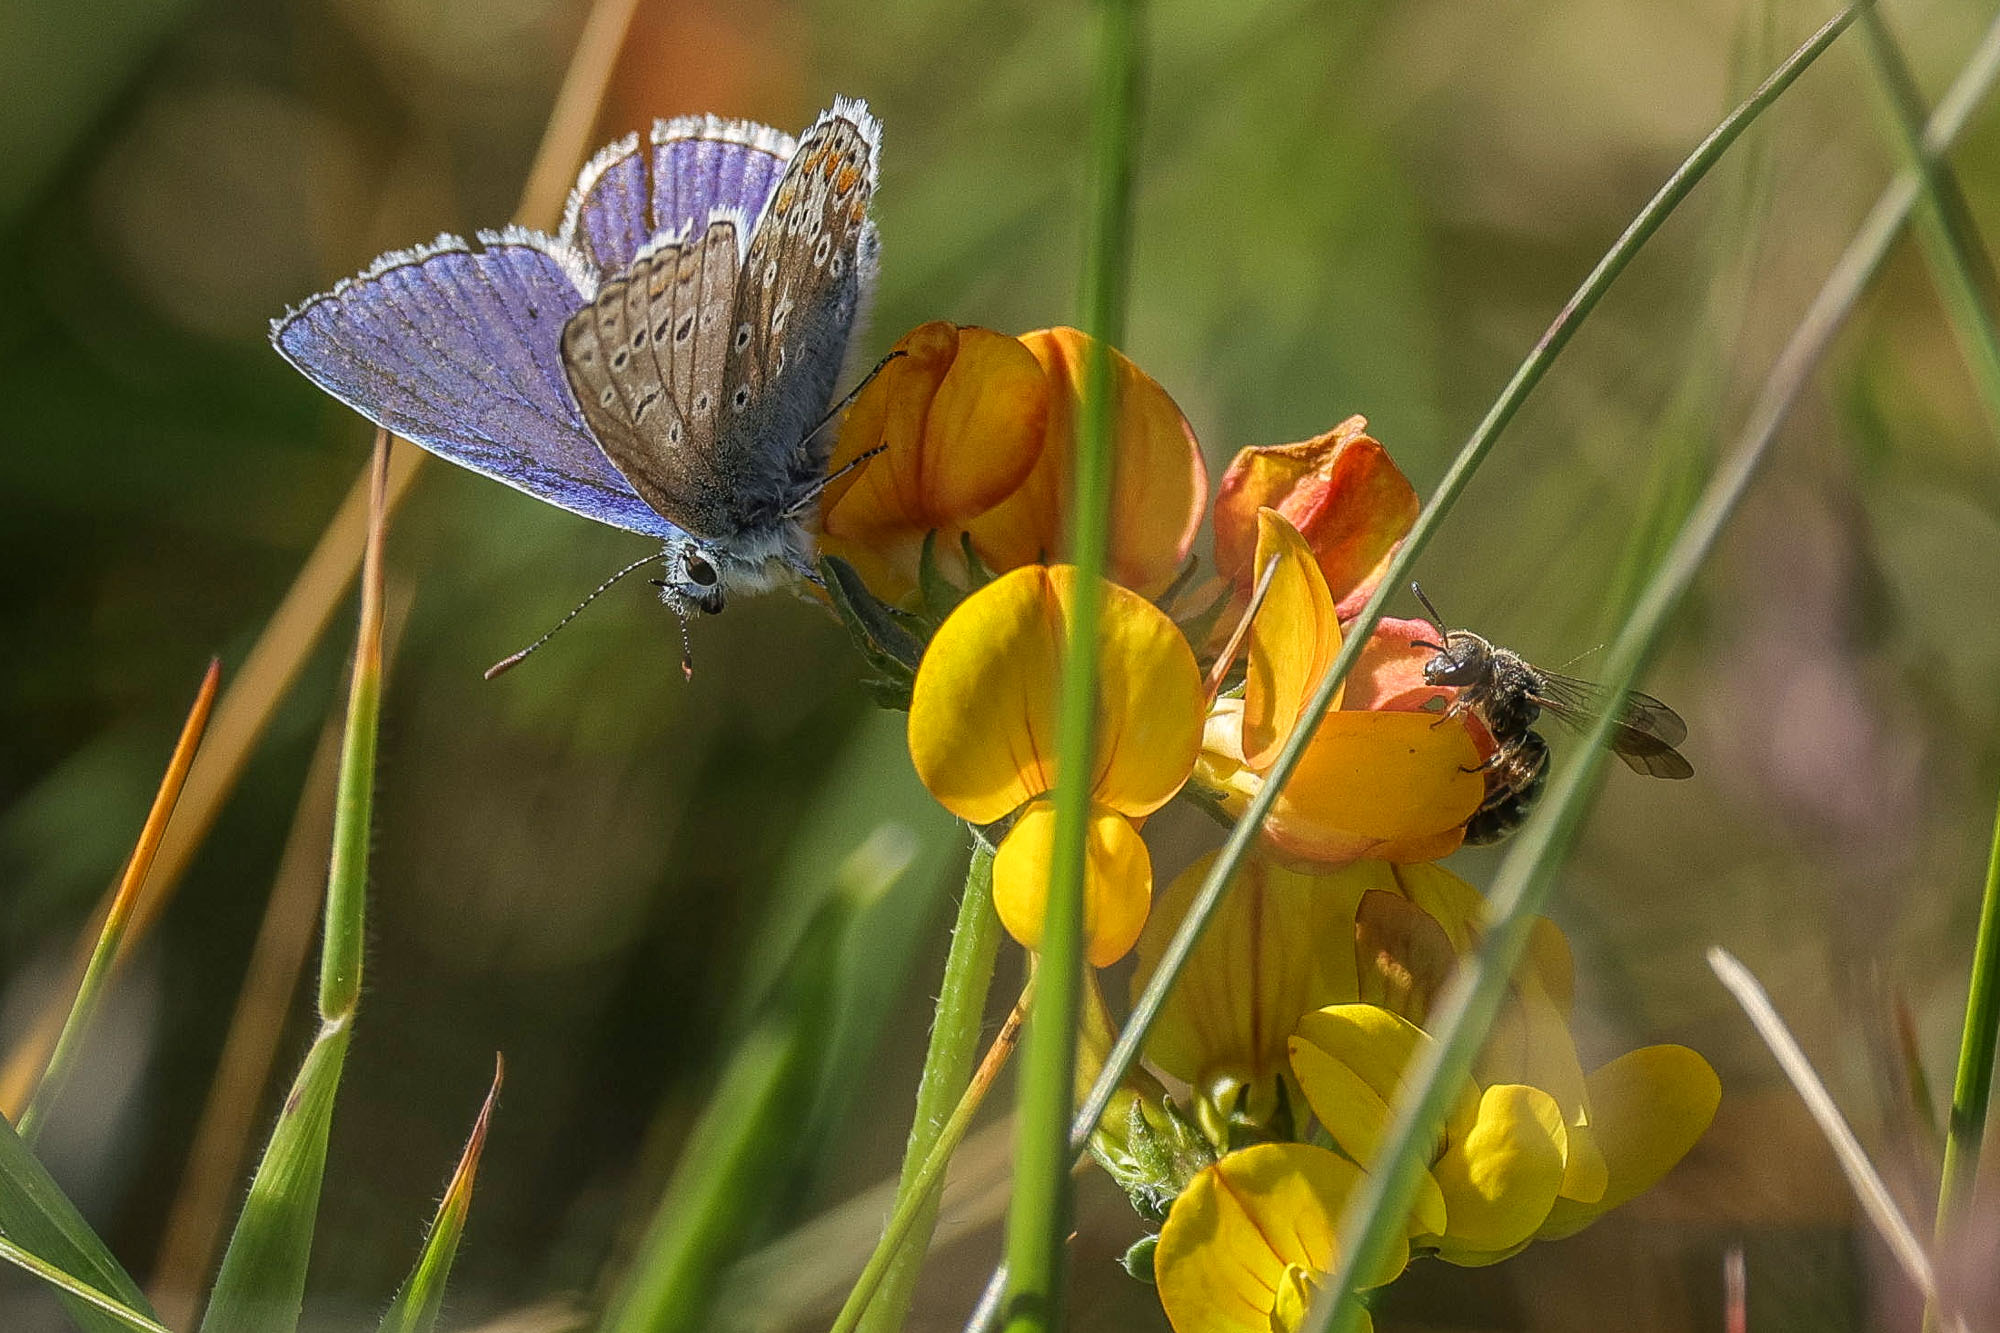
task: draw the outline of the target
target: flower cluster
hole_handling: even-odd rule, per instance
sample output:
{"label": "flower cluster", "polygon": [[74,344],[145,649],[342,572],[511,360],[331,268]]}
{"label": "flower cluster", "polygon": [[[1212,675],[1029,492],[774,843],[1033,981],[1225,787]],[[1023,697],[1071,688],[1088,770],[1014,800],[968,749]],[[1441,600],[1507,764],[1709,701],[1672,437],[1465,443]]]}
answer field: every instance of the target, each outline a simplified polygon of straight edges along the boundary
{"label": "flower cluster", "polygon": [[[844,420],[822,522],[825,551],[857,574],[871,598],[903,609],[889,616],[844,599],[850,622],[870,634],[873,658],[891,675],[906,669],[911,748],[919,774],[945,807],[976,825],[997,826],[996,900],[1009,931],[1029,949],[1038,946],[1053,816],[1055,697],[1075,573],[1059,562],[1066,525],[1062,488],[1074,447],[1085,336],[1062,327],[1016,337],[933,322],[910,332]],[[1359,418],[1304,444],[1243,450],[1221,481],[1213,513],[1215,579],[1192,589],[1190,554],[1208,503],[1208,477],[1192,432],[1170,396],[1128,360],[1114,354],[1116,409],[1111,575],[1099,638],[1101,694],[1086,896],[1089,957],[1101,967],[1128,953],[1148,915],[1153,877],[1138,823],[1184,789],[1224,819],[1234,819],[1257,792],[1343,637],[1342,621],[1364,602],[1417,511],[1414,493]],[[1452,692],[1423,685],[1425,624],[1388,620],[1372,636],[1336,710],[1323,722],[1264,829],[1274,852],[1322,868],[1361,859],[1427,861],[1454,851],[1483,794],[1482,733],[1466,720],[1437,715]],[[1232,639],[1247,639],[1237,679]]]}
{"label": "flower cluster", "polygon": [[[1206,932],[1148,1043],[1148,1060],[1189,1088],[1186,1105],[1166,1102],[1149,1079],[1149,1119],[1194,1124],[1217,1157],[1182,1181],[1143,1178],[1154,1166],[1128,1150],[1129,1133],[1100,1146],[1100,1159],[1144,1203],[1171,1195],[1153,1261],[1160,1297],[1176,1332],[1289,1329],[1338,1257],[1337,1223],[1349,1194],[1372,1165],[1404,1070],[1430,1038],[1424,1030],[1432,1002],[1461,954],[1474,946],[1482,901],[1475,889],[1439,866],[1362,862],[1325,874],[1305,874],[1255,859]],[[1567,942],[1553,924],[1540,919],[1500,1023],[1450,1110],[1406,1226],[1407,1246],[1366,1283],[1385,1285],[1418,1253],[1469,1266],[1497,1263],[1537,1240],[1566,1237],[1657,1183],[1707,1129],[1721,1094],[1714,1073],[1698,1054],[1677,1045],[1642,1047],[1585,1074],[1570,1034],[1571,966]],[[1199,863],[1171,887],[1141,941],[1135,987],[1142,986],[1208,866]]]}
{"label": "flower cluster", "polygon": [[[1092,1150],[1160,1232],[1146,1264],[1176,1331],[1290,1329],[1336,1261],[1342,1204],[1373,1164],[1404,1071],[1426,1043],[1431,1003],[1480,928],[1481,896],[1435,862],[1455,851],[1484,796],[1494,738],[1423,672],[1436,648],[1431,624],[1389,619],[1379,623],[1271,808],[1254,854],[1167,1001],[1141,1067],[1128,1074]],[[1415,493],[1358,416],[1307,442],[1240,450],[1209,500],[1208,478],[1192,432],[1170,396],[1128,360],[1115,354],[1114,512],[1109,573],[1095,645],[1100,686],[1084,887],[1087,958],[1101,969],[1138,950],[1135,988],[1144,986],[1210,865],[1198,862],[1156,904],[1143,822],[1179,794],[1229,823],[1258,795],[1418,511]],[[846,416],[822,513],[829,596],[882,673],[882,696],[907,710],[915,770],[939,802],[995,840],[994,901],[1006,929],[1030,951],[1040,947],[1053,840],[1057,699],[1079,575],[1061,560],[1067,523],[1062,484],[1073,456],[1086,338],[1066,328],[1020,336],[933,322],[912,331]],[[1502,1018],[1435,1143],[1402,1250],[1368,1282],[1391,1282],[1415,1253],[1480,1265],[1574,1230],[1658,1181],[1704,1131],[1720,1094],[1708,1065],[1683,1047],[1646,1047],[1586,1075],[1569,1034],[1570,956],[1560,931],[1542,920]],[[1111,1025],[1094,986],[1082,1060],[1102,1059]],[[1204,517],[1212,520],[1212,575],[1201,577],[1190,554]]]}

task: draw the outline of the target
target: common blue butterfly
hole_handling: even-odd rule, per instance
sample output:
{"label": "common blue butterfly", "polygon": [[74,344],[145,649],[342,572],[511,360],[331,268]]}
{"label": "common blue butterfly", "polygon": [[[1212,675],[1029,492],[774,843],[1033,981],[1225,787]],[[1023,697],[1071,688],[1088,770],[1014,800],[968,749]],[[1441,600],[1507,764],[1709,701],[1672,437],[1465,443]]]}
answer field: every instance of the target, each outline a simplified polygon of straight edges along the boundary
{"label": "common blue butterfly", "polygon": [[477,234],[478,249],[455,236],[381,256],[363,272],[272,322],[275,348],[316,384],[378,425],[439,455],[585,517],[664,540],[662,597],[684,620],[690,607],[719,612],[726,592],[763,590],[786,570],[813,579],[811,521],[833,442],[823,426],[851,337],[871,294],[879,241],[868,211],[879,173],[879,125],[861,101],[840,98],[797,140],[765,125],[706,116],[656,122],[643,149],[636,133],[606,147],[581,171],[556,237],[516,226]]}

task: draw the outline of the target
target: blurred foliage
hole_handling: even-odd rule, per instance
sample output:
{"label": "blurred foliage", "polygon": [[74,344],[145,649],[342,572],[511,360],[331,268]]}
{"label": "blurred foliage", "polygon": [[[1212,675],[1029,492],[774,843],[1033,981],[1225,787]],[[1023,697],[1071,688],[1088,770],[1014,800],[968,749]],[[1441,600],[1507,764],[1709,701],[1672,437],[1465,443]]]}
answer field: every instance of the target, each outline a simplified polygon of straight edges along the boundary
{"label": "blurred foliage", "polygon": [[[307,1327],[372,1318],[403,1275],[497,1049],[510,1065],[446,1319],[453,1328],[550,1296],[601,1297],[606,1261],[629,1252],[721,1065],[845,852],[894,819],[927,849],[849,973],[879,1018],[834,1038],[851,1080],[800,1112],[814,1167],[779,1225],[794,1225],[892,1175],[905,1136],[960,843],[908,774],[897,718],[872,713],[842,629],[812,604],[767,597],[697,626],[695,680],[681,684],[673,620],[629,584],[498,683],[478,671],[533,637],[642,545],[435,465],[391,531],[390,577],[415,593],[386,689],[367,993],[333,1134]],[[235,666],[363,461],[370,432],[268,351],[264,321],[394,245],[504,221],[583,13],[575,0],[5,1],[0,31],[0,535],[11,649],[0,662],[0,1039],[12,1040],[52,992],[87,915],[127,854],[200,664]],[[2000,578],[2000,466],[1922,266],[1907,248],[1854,322],[1650,685],[1687,715],[1700,780],[1668,790],[1615,777],[1555,912],[1579,948],[1585,1046],[1683,1040],[1714,1059],[1729,1094],[1715,1136],[1657,1196],[1582,1237],[1490,1271],[1427,1274],[1396,1289],[1380,1325],[1527,1329],[1715,1327],[1722,1250],[1748,1234],[1755,1328],[1861,1327],[1897,1308],[1813,1136],[1699,956],[1724,941],[1762,975],[1889,1168],[1920,1198],[1932,1166],[1895,1074],[1892,1001],[1908,1002],[1935,1082],[1949,1065],[2000,748],[2000,622],[1984,611]],[[1358,410],[1425,490],[1559,302],[1689,144],[1825,11],[1801,0],[1482,6],[1415,0],[1361,6],[1171,1],[1155,7],[1128,351],[1177,397],[1217,465],[1239,446],[1303,438]],[[1661,526],[1896,159],[1862,51],[1843,42],[1753,133],[1748,154],[1690,200],[1597,313],[1478,478],[1423,573],[1447,614],[1553,665],[1593,648]],[[883,283],[865,356],[928,317],[1021,330],[1072,320],[1081,231],[1087,15],[1082,4],[648,3],[622,57],[600,140],[664,115],[711,110],[798,128],[837,91],[866,96],[885,122]],[[42,1147],[52,1170],[135,1273],[146,1279],[318,732],[339,698],[345,636],[332,635],[292,695],[155,938],[121,982]],[[1086,1185],[1076,1326],[1149,1327],[1151,1298],[1113,1265],[1137,1229],[1101,1179]],[[1985,16],[1971,0],[1910,0],[1887,9],[1933,96]],[[920,1292],[914,1327],[955,1327],[994,1249],[977,1199]],[[1988,115],[1957,157],[1976,217],[2000,223],[2000,129]],[[1163,877],[1204,848],[1207,823],[1167,814],[1152,828]],[[59,1328],[53,1302],[11,1278],[0,1284],[0,1325]],[[290,1069],[311,1032],[303,993],[279,1065]],[[880,1212],[843,1238],[859,1267]],[[839,1292],[797,1296],[801,1328]]]}

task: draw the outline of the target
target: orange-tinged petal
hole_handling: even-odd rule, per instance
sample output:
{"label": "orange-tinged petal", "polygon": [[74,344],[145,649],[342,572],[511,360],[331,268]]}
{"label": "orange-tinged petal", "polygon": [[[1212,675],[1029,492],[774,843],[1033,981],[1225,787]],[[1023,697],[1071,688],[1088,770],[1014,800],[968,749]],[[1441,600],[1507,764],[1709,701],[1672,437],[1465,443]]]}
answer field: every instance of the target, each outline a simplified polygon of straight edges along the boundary
{"label": "orange-tinged petal", "polygon": [[[1161,386],[1115,349],[1112,356],[1117,393],[1110,572],[1115,581],[1144,593],[1160,592],[1175,576],[1190,550],[1205,507],[1208,475],[1195,439],[1177,407]],[[1047,372],[1049,391],[1045,444],[1031,474],[1005,501],[967,525],[980,554],[992,568],[1003,570],[1065,554],[1068,526],[1066,498],[1071,477],[1087,339],[1074,328],[1053,328],[1022,335],[1020,340]]]}
{"label": "orange-tinged petal", "polygon": [[1537,1088],[1503,1083],[1483,1090],[1475,1117],[1431,1169],[1444,1197],[1447,1216],[1445,1258],[1454,1249],[1491,1251],[1511,1249],[1532,1237],[1551,1212],[1563,1175],[1567,1140],[1561,1115],[1552,1098]]}
{"label": "orange-tinged petal", "polygon": [[878,446],[887,448],[830,485],[822,507],[824,532],[836,538],[866,539],[878,535],[954,528],[1006,499],[1032,471],[1043,447],[1048,409],[1048,381],[1036,360],[1018,340],[987,329],[937,321],[918,326],[895,345],[906,354],[888,362],[848,410],[830,467],[834,472]]}
{"label": "orange-tinged petal", "polygon": [[1349,709],[1415,711],[1439,704],[1449,705],[1457,696],[1454,689],[1429,685],[1423,677],[1424,666],[1436,655],[1435,649],[1417,645],[1436,642],[1437,632],[1428,622],[1417,620],[1383,619],[1370,636],[1345,684],[1345,696],[1341,706]]}
{"label": "orange-tinged petal", "polygon": [[1244,761],[1254,769],[1268,768],[1293,729],[1307,698],[1341,649],[1341,632],[1333,602],[1312,551],[1296,529],[1274,509],[1259,510],[1255,569],[1259,579],[1267,567],[1273,568],[1268,592],[1250,627],[1241,742]]}
{"label": "orange-tinged petal", "polygon": [[[1161,1305],[1176,1333],[1271,1333],[1287,1270],[1296,1266],[1308,1275],[1330,1273],[1340,1254],[1335,1228],[1347,1200],[1362,1179],[1360,1169],[1325,1149],[1303,1144],[1265,1144],[1232,1153],[1199,1174],[1173,1205],[1154,1256]],[[1408,1263],[1407,1247],[1401,1246],[1362,1285],[1373,1287],[1392,1281]]]}
{"label": "orange-tinged petal", "polygon": [[1402,861],[1429,860],[1457,848],[1463,824],[1477,809],[1485,791],[1476,748],[1468,731],[1457,720],[1443,721],[1421,713],[1336,711],[1326,716],[1275,806],[1264,831],[1272,843],[1293,857],[1331,865],[1362,858]]}
{"label": "orange-tinged petal", "polygon": [[1413,523],[1420,506],[1414,491],[1379,443],[1366,434],[1366,419],[1356,415],[1319,437],[1296,444],[1240,450],[1219,484],[1215,507],[1215,549],[1217,569],[1247,595],[1256,577],[1249,558],[1256,540],[1255,515],[1259,507],[1277,508],[1305,535],[1344,614],[1352,614],[1372,592],[1389,557]]}
{"label": "orange-tinged petal", "polygon": [[1631,1052],[1592,1073],[1587,1081],[1594,1130],[1608,1169],[1608,1181],[1600,1198],[1591,1204],[1560,1197],[1537,1235],[1548,1240],[1575,1234],[1605,1212],[1651,1189],[1680,1161],[1706,1131],[1718,1108],[1722,1089],[1714,1071],[1699,1054],[1678,1045],[1655,1045]]}
{"label": "orange-tinged petal", "polygon": [[909,721],[909,745],[917,773],[936,799],[955,814],[979,825],[996,821],[1055,786],[1055,708],[1061,670],[1064,613],[1048,569],[1032,565],[997,579],[962,602],[939,628],[926,649],[914,684]]}
{"label": "orange-tinged petal", "polygon": [[[1093,967],[1107,967],[1129,952],[1139,937],[1149,910],[1152,880],[1150,860],[1143,840],[1127,817],[1100,806],[1092,807],[1087,837],[1085,868],[1085,934],[1087,955]],[[1031,802],[997,848],[993,871],[995,907],[1005,927],[1025,948],[1038,950],[1043,936],[1054,839],[1055,809],[1050,801]]]}
{"label": "orange-tinged petal", "polygon": [[[1229,1079],[1258,1088],[1272,1088],[1286,1066],[1288,1036],[1301,1013],[1355,998],[1356,985],[1352,941],[1357,906],[1369,880],[1354,867],[1327,875],[1301,875],[1252,855],[1198,941],[1147,1040],[1146,1057],[1161,1069],[1201,1089]],[[1190,866],[1163,893],[1139,941],[1138,965],[1130,984],[1135,998],[1151,979],[1160,958],[1215,861],[1213,853]]]}

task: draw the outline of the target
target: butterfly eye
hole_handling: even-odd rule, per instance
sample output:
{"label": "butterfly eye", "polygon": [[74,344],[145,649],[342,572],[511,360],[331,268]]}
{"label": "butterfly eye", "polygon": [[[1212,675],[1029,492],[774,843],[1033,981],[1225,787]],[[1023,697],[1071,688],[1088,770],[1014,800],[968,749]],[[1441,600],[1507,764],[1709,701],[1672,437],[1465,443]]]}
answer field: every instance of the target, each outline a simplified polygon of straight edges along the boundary
{"label": "butterfly eye", "polygon": [[704,588],[713,587],[717,581],[717,572],[707,560],[698,555],[691,554],[686,557],[685,568],[688,578],[697,585]]}

